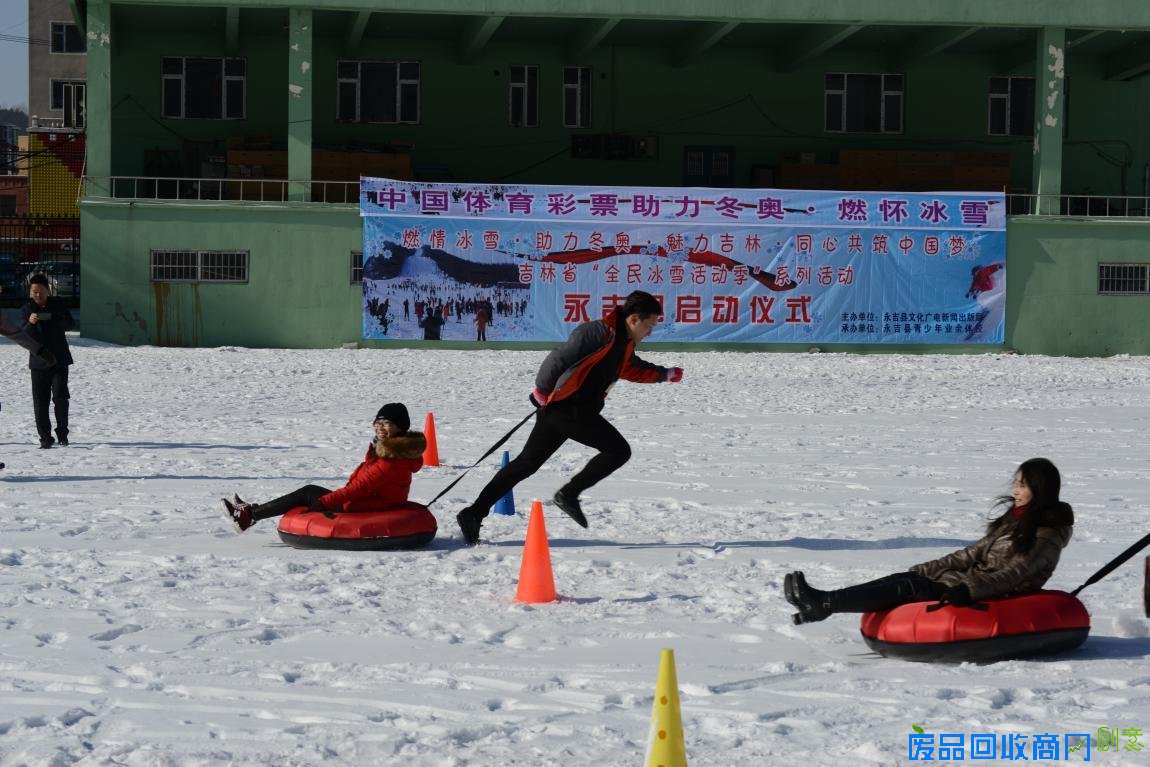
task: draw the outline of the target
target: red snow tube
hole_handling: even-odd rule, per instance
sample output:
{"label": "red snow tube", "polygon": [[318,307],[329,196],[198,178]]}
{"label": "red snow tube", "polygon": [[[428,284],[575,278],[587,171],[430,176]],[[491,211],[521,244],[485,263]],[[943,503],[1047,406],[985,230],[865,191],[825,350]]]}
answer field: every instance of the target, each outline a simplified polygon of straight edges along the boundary
{"label": "red snow tube", "polygon": [[437,522],[426,506],[411,501],[385,511],[371,512],[337,512],[332,519],[319,512],[308,512],[306,507],[296,507],[284,514],[278,526],[279,537],[288,545],[299,548],[367,550],[409,549],[422,547],[433,539],[437,530]]}
{"label": "red snow tube", "polygon": [[861,631],[866,643],[881,655],[915,661],[942,662],[985,662],[1069,650],[1080,646],[1088,636],[1090,625],[1089,615],[1081,602],[1073,595],[1060,591],[1040,591],[1028,594],[985,600],[986,609],[947,606],[932,612],[926,612],[931,602],[910,603],[885,611],[866,613],[862,616]]}

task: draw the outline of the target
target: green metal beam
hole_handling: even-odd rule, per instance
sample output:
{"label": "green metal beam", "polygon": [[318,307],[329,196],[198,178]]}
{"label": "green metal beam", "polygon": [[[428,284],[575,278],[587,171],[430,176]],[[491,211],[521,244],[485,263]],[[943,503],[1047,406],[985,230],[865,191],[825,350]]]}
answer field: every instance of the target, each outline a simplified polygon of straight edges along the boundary
{"label": "green metal beam", "polygon": [[225,11],[225,52],[230,55],[238,52],[239,42],[239,18],[240,8],[236,6],[228,6]]}
{"label": "green metal beam", "polygon": [[571,42],[567,48],[567,61],[574,63],[583,59],[593,51],[618,24],[622,20],[618,18],[594,20],[586,22],[583,29]]}
{"label": "green metal beam", "polygon": [[1105,59],[1105,77],[1109,80],[1130,80],[1150,73],[1150,39],[1118,51]]}
{"label": "green metal beam", "polygon": [[683,66],[696,59],[724,38],[740,24],[735,21],[705,23],[673,51],[672,60],[675,66]]}
{"label": "green metal beam", "polygon": [[344,48],[345,55],[353,58],[358,55],[359,48],[372,13],[371,11],[359,11],[355,15],[350,23],[345,37]]}
{"label": "green metal beam", "polygon": [[775,62],[775,68],[782,72],[793,71],[806,62],[814,60],[854,34],[865,28],[866,25],[856,23],[845,25],[827,25],[821,26],[801,36],[784,49]]}
{"label": "green metal beam", "polygon": [[485,16],[476,18],[468,24],[460,41],[460,48],[457,60],[462,64],[473,62],[480,56],[491,38],[504,20],[505,16]]}
{"label": "green metal beam", "polygon": [[1035,50],[1035,133],[1033,147],[1032,192],[1037,195],[1035,213],[1056,215],[1060,208],[1063,144],[1063,124],[1065,89],[1065,28],[1046,27],[1038,32]]}
{"label": "green metal beam", "polygon": [[[536,0],[393,0],[229,0],[245,8],[310,8],[316,10],[369,10],[380,13],[448,14],[474,16],[477,6],[492,17],[619,18],[641,20],[733,21],[762,23],[855,24],[864,16],[869,25],[968,26],[1041,28],[1053,22],[1073,29],[1150,30],[1150,3],[1139,0],[1045,0],[1036,3],[1019,0],[963,0],[959,2],[923,2],[919,0],[876,0],[862,4],[837,0],[725,0],[721,3],[702,3],[697,0]],[[221,6],[220,0],[132,0],[143,4],[209,8]]]}
{"label": "green metal beam", "polygon": [[999,52],[995,57],[994,64],[996,71],[1002,74],[1012,73],[1024,66],[1032,64],[1035,60],[1035,47],[1033,42],[1029,42]]}
{"label": "green metal beam", "polygon": [[894,69],[900,69],[916,61],[936,55],[957,44],[983,29],[979,26],[962,27],[938,29],[924,34],[915,39],[908,48],[891,56],[892,65]]}
{"label": "green metal beam", "polygon": [[288,103],[287,147],[288,153],[288,178],[293,181],[288,190],[289,200],[306,201],[310,198],[310,180],[312,176],[312,116],[313,104],[312,71],[314,31],[313,12],[305,8],[289,8],[287,95]]}
{"label": "green metal beam", "polygon": [[1106,34],[1106,30],[1089,30],[1081,33],[1072,38],[1067,39],[1066,45],[1067,49],[1076,47],[1100,36]]}

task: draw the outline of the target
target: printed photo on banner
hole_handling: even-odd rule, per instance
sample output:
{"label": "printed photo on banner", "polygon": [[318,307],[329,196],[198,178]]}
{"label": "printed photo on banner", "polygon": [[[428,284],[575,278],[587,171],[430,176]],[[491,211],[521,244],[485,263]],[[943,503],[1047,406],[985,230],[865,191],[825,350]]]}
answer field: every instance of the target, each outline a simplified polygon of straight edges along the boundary
{"label": "printed photo on banner", "polygon": [[636,289],[653,293],[664,306],[664,320],[650,340],[689,342],[905,344],[1002,344],[1004,337],[1006,275],[1004,196],[984,193],[867,193],[754,189],[618,188],[452,184],[362,179],[361,212],[364,222],[363,326],[365,339],[562,341],[577,324],[600,317]]}

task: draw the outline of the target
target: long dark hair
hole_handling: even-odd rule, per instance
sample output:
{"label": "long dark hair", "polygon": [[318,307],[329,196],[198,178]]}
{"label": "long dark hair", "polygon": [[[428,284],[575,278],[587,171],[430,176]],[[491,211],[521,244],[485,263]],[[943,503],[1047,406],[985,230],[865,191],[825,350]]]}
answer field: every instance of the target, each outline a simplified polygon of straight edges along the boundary
{"label": "long dark hair", "polygon": [[[1033,545],[1044,510],[1060,504],[1061,477],[1057,467],[1047,458],[1033,458],[1024,462],[1018,467],[1016,474],[1021,475],[1032,494],[1032,499],[1026,512],[1020,520],[1011,535],[1013,549],[1017,552],[1027,552]],[[1011,494],[997,497],[995,506],[1007,506],[1006,510],[988,525],[988,533],[994,532],[1013,518],[1014,502]]]}

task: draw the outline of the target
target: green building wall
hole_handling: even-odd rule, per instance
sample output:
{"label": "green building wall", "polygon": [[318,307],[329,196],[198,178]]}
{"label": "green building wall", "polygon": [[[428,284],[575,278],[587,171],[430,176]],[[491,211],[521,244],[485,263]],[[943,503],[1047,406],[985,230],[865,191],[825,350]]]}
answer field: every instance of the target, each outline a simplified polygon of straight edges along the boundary
{"label": "green building wall", "polygon": [[[354,58],[420,61],[421,65],[421,119],[418,125],[341,124],[335,120],[335,64],[344,54],[345,13],[317,11],[312,66],[312,138],[317,147],[392,142],[411,143],[414,165],[443,167],[457,180],[624,185],[677,185],[683,183],[683,147],[703,144],[735,147],[736,186],[750,186],[752,165],[773,165],[798,152],[814,152],[819,162],[834,162],[838,150],[884,148],[1010,152],[1013,190],[1027,191],[1031,186],[1032,140],[987,136],[987,79],[1004,74],[1033,75],[1033,62],[1005,66],[994,55],[946,52],[903,67],[892,63],[886,50],[835,50],[791,72],[775,71],[767,50],[715,47],[697,62],[677,67],[665,46],[601,46],[576,62],[567,60],[564,48],[548,43],[490,43],[476,61],[460,65],[454,40],[365,38]],[[287,141],[287,57],[286,10],[243,10],[239,53],[226,54],[220,10],[115,5],[116,41],[111,59],[112,174],[143,175],[145,150],[180,150],[185,140],[222,142],[227,136],[266,135],[283,148]],[[1095,58],[1070,56],[1067,64],[1069,107],[1063,162],[1062,193],[1143,194],[1143,171],[1150,161],[1150,79],[1109,81]],[[174,55],[243,55],[248,61],[246,120],[175,120],[161,118],[161,57]],[[830,71],[903,72],[906,76],[904,133],[890,136],[829,134],[823,131],[823,75]],[[568,151],[573,130],[561,126],[562,66],[574,63],[593,67],[593,133],[621,132],[659,137],[657,159],[620,161],[572,159]],[[511,128],[506,114],[510,64],[539,65],[541,128]],[[156,28],[178,30],[155,36]]]}
{"label": "green building wall", "polygon": [[[351,252],[362,248],[362,227],[357,210],[349,206],[281,205],[244,205],[85,202],[82,206],[82,225],[88,249],[82,263],[84,336],[117,343],[173,346],[330,347],[362,340],[362,286],[351,283]],[[1150,221],[1102,221],[1016,216],[1008,222],[1006,347],[1020,352],[1068,356],[1103,356],[1119,353],[1150,354],[1150,296],[1098,295],[1098,263],[1150,263]],[[151,283],[149,271],[151,249],[249,250],[249,282],[240,284]],[[984,351],[995,347],[855,346],[827,344],[827,351]],[[754,350],[806,350],[806,346],[768,345],[728,345],[722,348]],[[516,348],[539,348],[540,344],[506,344]],[[368,346],[388,346],[388,342],[369,342]],[[456,343],[455,348],[470,348],[474,344]]]}

